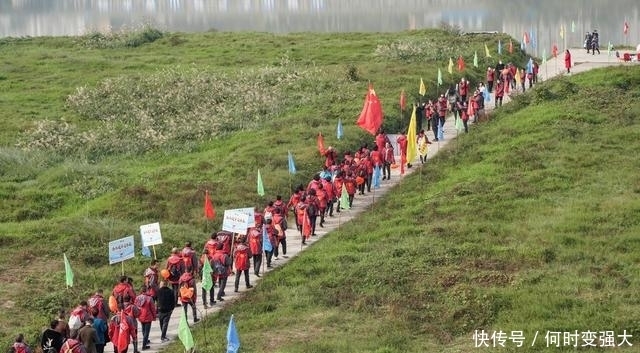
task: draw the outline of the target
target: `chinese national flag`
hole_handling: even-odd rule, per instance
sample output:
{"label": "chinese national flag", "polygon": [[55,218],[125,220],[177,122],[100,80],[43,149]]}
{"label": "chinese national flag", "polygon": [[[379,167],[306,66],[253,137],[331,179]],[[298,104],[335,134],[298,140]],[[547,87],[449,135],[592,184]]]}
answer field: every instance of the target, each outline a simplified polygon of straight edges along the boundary
{"label": "chinese national flag", "polygon": [[465,63],[463,57],[461,56],[460,55],[457,61],[457,65],[458,71],[464,71],[465,67]]}
{"label": "chinese national flag", "polygon": [[205,193],[204,214],[207,219],[212,220],[215,218],[215,210],[212,203],[211,199],[209,195],[208,190],[206,190]]}
{"label": "chinese national flag", "polygon": [[322,134],[323,133],[319,133],[317,139],[317,147],[320,154],[323,155],[325,154],[326,150],[324,143],[324,138]]}
{"label": "chinese national flag", "polygon": [[401,91],[400,100],[400,105],[401,111],[404,111],[406,108],[406,96],[404,90]]}
{"label": "chinese national flag", "polygon": [[371,84],[369,86],[362,111],[357,121],[357,125],[366,131],[375,136],[383,122],[383,114],[381,104]]}
{"label": "chinese national flag", "polygon": [[114,344],[118,351],[123,351],[127,350],[129,343],[130,331],[131,329],[127,320],[127,317],[122,310],[119,315],[119,323],[117,331],[118,331],[117,338]]}

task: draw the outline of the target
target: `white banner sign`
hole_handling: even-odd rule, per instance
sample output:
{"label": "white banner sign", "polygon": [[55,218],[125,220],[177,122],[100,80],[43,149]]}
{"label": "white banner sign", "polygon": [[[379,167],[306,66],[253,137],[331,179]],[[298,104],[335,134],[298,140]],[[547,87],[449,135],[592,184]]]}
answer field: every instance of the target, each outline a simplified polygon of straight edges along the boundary
{"label": "white banner sign", "polygon": [[140,226],[140,233],[142,241],[142,247],[157,245],[163,243],[160,228],[160,226],[158,222],[154,223]]}
{"label": "white banner sign", "polygon": [[224,215],[222,226],[223,230],[244,235],[248,232],[247,231],[249,220],[249,216],[244,212],[239,211],[237,210],[225,210]]}
{"label": "white banner sign", "polygon": [[127,236],[127,237],[116,240],[109,242],[109,263],[110,265],[130,259],[134,258],[135,254],[134,241],[134,236]]}
{"label": "white banner sign", "polygon": [[230,210],[231,211],[235,211],[245,213],[249,216],[247,227],[249,228],[252,227],[255,227],[255,210],[252,206],[247,208],[242,208]]}

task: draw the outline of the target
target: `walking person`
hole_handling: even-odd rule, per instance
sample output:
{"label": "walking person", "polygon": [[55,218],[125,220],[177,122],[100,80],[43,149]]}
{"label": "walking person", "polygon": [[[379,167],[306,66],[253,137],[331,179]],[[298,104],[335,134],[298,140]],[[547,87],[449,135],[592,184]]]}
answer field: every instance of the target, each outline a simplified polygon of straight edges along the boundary
{"label": "walking person", "polygon": [[223,250],[223,245],[219,243],[217,249],[213,256],[213,262],[214,264],[213,269],[217,279],[219,288],[216,299],[219,301],[224,301],[223,297],[226,295],[225,290],[229,273],[229,267],[231,264],[231,259],[229,255]]}
{"label": "walking person", "polygon": [[151,327],[152,322],[156,320],[157,316],[156,306],[153,298],[150,294],[149,289],[144,284],[140,290],[140,294],[136,297],[135,301],[135,305],[140,309],[140,313],[138,319],[140,321],[142,330],[142,350],[146,350],[150,348],[149,343],[149,338]]}
{"label": "walking person", "polygon": [[157,292],[157,306],[158,318],[161,331],[161,341],[165,342],[169,340],[167,336],[167,331],[170,319],[173,311],[175,307],[175,296],[172,289],[168,287],[166,281],[161,281],[159,284],[159,288]]}
{"label": "walking person", "polygon": [[[262,224],[258,224],[256,221],[256,226],[251,228],[248,233],[250,253],[251,253],[253,262],[253,268],[254,274],[258,277],[260,277],[260,269],[262,262],[262,233],[258,230],[262,228]],[[213,299],[213,293],[212,296]]]}
{"label": "walking person", "polygon": [[[213,285],[209,291],[202,287],[202,299],[204,308],[206,309],[214,304],[215,304],[215,290]],[[212,269],[213,270],[212,258],[212,253],[209,253],[209,249],[204,249],[204,253],[201,255],[200,262],[200,268],[204,268],[205,261],[210,263]],[[215,276],[213,271],[209,275],[210,275],[213,283],[215,282]]]}
{"label": "walking person", "polygon": [[102,319],[98,314],[98,309],[94,307],[91,312],[93,319],[93,327],[96,331],[97,337],[98,338],[95,344],[97,353],[103,353],[108,337],[107,320]]}
{"label": "walking person", "polygon": [[15,340],[11,348],[11,349],[10,353],[32,353],[32,351],[30,347],[24,342],[24,336],[23,334],[19,334],[15,339]]}
{"label": "walking person", "polygon": [[566,48],[564,60],[565,64],[565,67],[567,71],[567,73],[570,73],[570,70],[572,66],[571,55],[570,51],[567,49]]}
{"label": "walking person", "polygon": [[93,326],[94,320],[91,316],[85,322],[84,326],[78,330],[78,339],[84,346],[87,353],[97,353],[97,346],[96,348],[97,342],[101,340],[98,336],[97,331]]}
{"label": "walking person", "polygon": [[250,283],[249,279],[250,257],[250,249],[245,243],[245,238],[241,236],[236,244],[233,258],[236,270],[235,275],[235,292],[238,292],[239,288],[240,277],[244,274],[245,284],[247,289],[254,287]]}
{"label": "walking person", "polygon": [[183,308],[186,318],[187,316],[187,307],[191,306],[193,317],[194,324],[200,320],[197,316],[197,311],[195,303],[196,303],[197,295],[195,278],[193,276],[191,272],[185,272],[179,280],[179,298]]}

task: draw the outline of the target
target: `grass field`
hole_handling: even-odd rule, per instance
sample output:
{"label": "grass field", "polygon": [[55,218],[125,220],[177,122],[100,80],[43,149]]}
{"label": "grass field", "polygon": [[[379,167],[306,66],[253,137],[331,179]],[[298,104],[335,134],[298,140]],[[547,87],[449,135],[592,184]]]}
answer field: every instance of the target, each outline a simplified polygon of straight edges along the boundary
{"label": "grass field", "polygon": [[[385,109],[385,128],[390,131],[404,129],[409,117],[401,117],[396,104],[402,88],[416,100],[420,76],[427,82],[428,96],[434,96],[437,67],[445,73],[445,87],[462,76],[446,74],[448,58],[464,54],[470,69],[463,75],[476,83],[492,59],[482,58],[480,68],[473,71],[470,58],[498,37],[468,37],[444,30],[380,34],[295,34],[159,33],[147,28],[126,38],[44,38],[0,39],[0,105],[6,126],[0,134],[0,230],[3,315],[0,319],[0,334],[6,344],[16,332],[25,332],[31,343],[57,307],[69,307],[98,288],[110,288],[121,268],[108,265],[106,242],[136,232],[141,224],[160,221],[165,242],[158,250],[163,259],[171,247],[189,240],[200,242],[220,224],[206,225],[202,216],[203,191],[210,190],[217,210],[265,204],[255,193],[255,174],[260,168],[268,195],[288,194],[287,150],[294,151],[299,172],[292,183],[306,182],[320,165],[314,138],[320,130],[338,150],[351,149],[370,138],[351,123],[345,123],[345,141],[332,138],[338,118],[353,122],[360,110],[367,83],[372,81]],[[194,333],[202,351],[222,351],[228,315],[234,312],[244,352],[468,352],[482,350],[474,347],[473,332],[523,331],[525,346],[517,349],[511,340],[500,351],[558,351],[572,348],[544,348],[545,332],[615,331],[615,335],[631,334],[634,347],[640,332],[637,304],[640,194],[636,145],[640,132],[640,69],[621,66],[553,80],[518,98],[429,162],[420,178],[414,174],[389,193],[373,211],[349,223],[267,277],[240,302],[207,319]],[[63,252],[73,261],[77,285],[71,290],[64,289]],[[140,257],[125,264],[127,273],[140,274],[146,263]],[[526,57],[519,54],[502,60],[523,63]],[[530,346],[536,330],[540,335],[534,348]],[[178,342],[169,350],[182,351]]]}

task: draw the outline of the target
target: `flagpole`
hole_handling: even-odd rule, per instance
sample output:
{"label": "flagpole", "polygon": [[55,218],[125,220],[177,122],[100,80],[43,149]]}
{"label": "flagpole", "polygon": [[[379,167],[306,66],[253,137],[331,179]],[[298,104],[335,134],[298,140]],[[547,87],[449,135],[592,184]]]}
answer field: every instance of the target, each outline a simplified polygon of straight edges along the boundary
{"label": "flagpole", "polygon": [[121,275],[124,276],[124,261],[121,261]]}
{"label": "flagpole", "polygon": [[152,245],[154,255],[154,259],[157,260],[157,257],[155,245]]}

